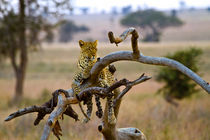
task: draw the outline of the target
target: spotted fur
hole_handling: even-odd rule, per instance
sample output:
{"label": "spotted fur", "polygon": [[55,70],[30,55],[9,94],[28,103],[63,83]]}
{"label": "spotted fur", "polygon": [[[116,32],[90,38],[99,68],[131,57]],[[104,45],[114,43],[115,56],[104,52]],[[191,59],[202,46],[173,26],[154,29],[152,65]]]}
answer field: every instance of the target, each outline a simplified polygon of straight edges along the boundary
{"label": "spotted fur", "polygon": [[93,42],[85,42],[81,40],[80,39],[79,43],[81,50],[80,49],[80,54],[77,65],[77,70],[73,78],[72,87],[74,91],[75,94],[77,94],[81,91],[79,87],[84,81],[86,79],[90,76],[90,71],[94,64],[96,63],[97,59],[97,41]]}
{"label": "spotted fur", "polygon": [[[91,42],[85,42],[81,40],[79,42],[80,49],[81,47],[80,54],[77,65],[77,69],[76,73],[73,78],[72,87],[75,94],[78,94],[81,90],[79,86],[87,79],[88,79],[90,75],[90,71],[93,66],[97,61],[98,59],[100,62],[100,58],[97,59],[97,41]],[[97,83],[97,86],[102,87],[107,87],[111,85],[115,82],[113,74],[114,73],[113,69],[112,67],[112,70],[110,66],[105,68],[100,72]],[[98,106],[97,116],[101,117],[102,111],[101,107],[100,106],[100,101],[97,96],[96,98]],[[113,108],[112,105],[112,98],[107,99],[109,100],[111,104],[110,104],[111,106],[109,110],[109,114],[113,116],[114,114]],[[90,117],[90,113],[92,109],[91,103],[88,103],[88,114]]]}

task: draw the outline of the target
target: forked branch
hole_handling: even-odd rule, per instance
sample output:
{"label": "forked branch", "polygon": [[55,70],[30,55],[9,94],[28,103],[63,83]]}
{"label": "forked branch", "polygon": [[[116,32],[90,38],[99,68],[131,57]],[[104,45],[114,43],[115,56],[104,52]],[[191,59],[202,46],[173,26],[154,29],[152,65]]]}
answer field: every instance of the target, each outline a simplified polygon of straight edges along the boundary
{"label": "forked branch", "polygon": [[[145,56],[141,53],[137,54],[139,55],[138,59],[136,59],[135,53],[131,51],[117,51],[119,52],[114,52],[109,54],[102,58],[101,58],[99,62],[98,60],[91,70],[91,77],[92,81],[94,81],[100,71],[104,68],[110,64],[114,62],[121,61],[134,61],[146,64],[153,65],[167,66],[175,69],[178,70],[193,80],[199,85],[208,93],[210,94],[210,87],[209,83],[204,80],[199,76],[191,70],[182,64],[174,60],[167,58],[161,57],[157,57]],[[134,32],[137,33],[134,28],[130,28],[124,32],[120,37],[114,38],[113,33],[109,32],[110,42],[115,43],[119,43],[130,34]],[[132,48],[134,48],[137,50],[139,50],[135,48],[139,47],[134,43],[132,43]]]}
{"label": "forked branch", "polygon": [[38,115],[35,121],[34,120],[34,125],[38,125],[40,121],[44,118],[46,114],[50,114],[54,109],[57,105],[57,101],[59,93],[64,93],[67,98],[67,102],[69,103],[68,107],[65,111],[64,114],[76,120],[74,121],[78,121],[78,116],[76,112],[74,111],[70,105],[71,104],[73,104],[78,103],[77,99],[74,98],[69,96],[67,91],[60,89],[52,93],[53,97],[48,101],[46,102],[41,106],[37,106],[35,105],[21,109],[9,115],[5,120],[5,121],[9,121],[17,117],[19,117],[26,114],[31,113],[38,112]]}
{"label": "forked branch", "polygon": [[138,33],[135,28],[132,27],[123,32],[120,36],[115,38],[113,32],[110,31],[108,34],[108,35],[110,42],[110,43],[114,43],[118,46],[119,43],[123,41],[130,35],[132,35],[131,38],[131,45],[133,50],[134,58],[138,58],[141,56],[139,56],[138,41],[138,37],[139,37]]}
{"label": "forked branch", "polygon": [[[70,114],[68,113],[72,113],[75,115],[73,110],[71,111],[67,111],[70,105],[70,104],[74,104],[80,102],[83,97],[86,96],[86,93],[90,93],[94,95],[97,95],[103,98],[104,98],[111,95],[109,94],[114,90],[122,86],[126,87],[121,94],[115,98],[115,102],[122,99],[122,97],[130,90],[126,90],[126,89],[130,89],[134,86],[150,79],[152,77],[145,76],[143,73],[139,78],[133,81],[130,81],[126,79],[123,79],[114,83],[114,84],[109,87],[104,88],[100,87],[93,87],[87,88],[79,93],[77,98],[75,97],[69,97],[69,95],[67,95],[67,91],[60,89],[61,90],[56,90],[53,94],[55,98],[57,98],[56,104],[56,108],[48,108],[45,106],[33,106],[18,110],[18,111],[11,114],[4,120],[6,121],[10,121],[10,120],[23,115],[30,113],[37,112],[45,114],[50,114],[50,115],[45,125],[41,140],[46,140],[49,138],[50,132],[54,130],[53,129],[57,122],[59,118],[61,118],[63,114],[68,115]],[[77,116],[75,120],[78,120],[78,116]],[[54,100],[54,97],[53,99],[50,100]],[[123,132],[118,132],[121,133]]]}
{"label": "forked branch", "polygon": [[27,107],[19,110],[18,111],[11,114],[5,119],[5,121],[9,121],[15,118],[29,113],[38,112],[46,112],[44,113],[49,114],[53,111],[52,110],[51,108],[47,108],[42,106],[38,106],[34,105],[34,106]]}
{"label": "forked branch", "polygon": [[[104,98],[110,95],[111,92],[118,88],[122,86],[123,86],[127,87],[124,89],[130,89],[134,86],[150,79],[152,78],[147,76],[146,77],[143,73],[139,78],[133,81],[130,81],[126,79],[124,79],[117,81],[112,85],[109,87],[104,88],[102,87],[91,87],[87,88],[79,93],[78,96],[78,98],[83,98],[83,95],[84,97],[86,93],[97,95],[101,97],[102,98]],[[127,92],[123,92],[119,94],[115,99],[116,100],[118,100],[122,98]]]}

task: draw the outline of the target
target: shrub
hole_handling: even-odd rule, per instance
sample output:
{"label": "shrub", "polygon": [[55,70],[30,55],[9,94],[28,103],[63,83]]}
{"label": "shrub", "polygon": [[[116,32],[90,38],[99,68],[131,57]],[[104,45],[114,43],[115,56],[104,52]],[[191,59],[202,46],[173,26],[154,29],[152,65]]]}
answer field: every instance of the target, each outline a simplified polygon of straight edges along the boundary
{"label": "shrub", "polygon": [[[156,80],[160,82],[164,82],[164,86],[160,89],[159,89],[158,93],[162,93],[164,97],[166,100],[167,101],[175,105],[179,105],[172,99],[179,99],[179,100],[190,96],[198,91],[196,88],[196,84],[191,79],[184,75],[180,72],[179,71],[167,68],[161,68],[156,78]],[[192,71],[197,72],[199,71],[199,66],[198,68],[199,60],[200,60],[199,57],[201,56],[202,52],[200,49],[192,48],[188,50],[177,51],[172,55],[167,55],[166,57],[176,60],[180,62],[192,70]]]}

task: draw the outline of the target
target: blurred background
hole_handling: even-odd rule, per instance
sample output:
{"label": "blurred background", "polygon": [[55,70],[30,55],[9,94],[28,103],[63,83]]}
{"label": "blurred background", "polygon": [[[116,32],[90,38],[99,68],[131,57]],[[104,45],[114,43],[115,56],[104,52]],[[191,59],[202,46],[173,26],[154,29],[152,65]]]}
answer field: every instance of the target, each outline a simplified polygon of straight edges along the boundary
{"label": "blurred background", "polygon": [[[105,1],[99,0],[12,0],[0,0],[0,116],[0,140],[40,139],[46,119],[37,126],[32,125],[37,114],[29,114],[8,122],[4,122],[4,119],[11,113],[21,108],[32,105],[40,105],[49,99],[53,91],[60,88],[65,89],[71,88],[71,81],[76,70],[76,66],[80,48],[79,49],[78,40],[91,41],[98,40],[98,54],[102,57],[114,51],[131,50],[130,37],[117,47],[109,42],[107,34],[110,30],[116,35],[120,35],[123,31],[129,27],[135,27],[140,35],[139,40],[139,46],[140,50],[144,55],[161,57],[162,56],[168,57],[179,61],[197,73],[206,81],[210,81],[210,32],[210,1],[206,0],[158,0],[134,0],[130,1],[126,0]],[[115,65],[117,69],[115,74],[118,79],[126,78],[133,81],[143,73],[153,78],[142,84],[135,86],[124,98],[122,103],[118,121],[118,127],[137,127],[145,134],[148,140],[210,140],[210,108],[209,95],[192,81],[175,70],[163,67],[148,65],[132,62],[116,62]],[[80,122],[75,122],[70,118],[66,117],[61,123],[63,131],[62,139],[85,140],[95,140],[101,137],[97,130],[97,127],[100,121],[93,112],[91,121],[87,124]],[[80,114],[81,121],[83,116],[76,105],[72,107]],[[56,139],[53,135],[49,139]]]}

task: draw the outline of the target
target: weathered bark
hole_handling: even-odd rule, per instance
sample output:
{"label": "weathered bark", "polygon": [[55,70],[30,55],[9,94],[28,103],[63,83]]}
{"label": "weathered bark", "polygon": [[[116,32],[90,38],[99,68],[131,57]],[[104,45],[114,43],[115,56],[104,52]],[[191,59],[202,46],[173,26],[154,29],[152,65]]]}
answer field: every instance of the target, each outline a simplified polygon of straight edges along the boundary
{"label": "weathered bark", "polygon": [[210,94],[210,87],[209,83],[204,80],[199,76],[191,70],[182,64],[177,61],[167,58],[161,57],[157,57],[145,56],[141,53],[139,54],[140,58],[139,59],[135,59],[133,55],[133,52],[129,51],[118,51],[120,52],[115,52],[108,55],[100,59],[100,62],[96,62],[96,63],[91,70],[91,76],[94,75],[94,77],[98,73],[105,67],[110,64],[117,61],[132,61],[141,62],[139,63],[154,65],[167,66],[175,69],[178,70],[190,78],[203,88],[206,92]]}
{"label": "weathered bark", "polygon": [[[148,77],[143,75],[141,77],[134,81],[129,81],[125,79],[115,82],[112,86],[104,88],[100,87],[91,87],[87,88],[82,91],[75,97],[73,94],[73,90],[68,90],[68,91],[60,89],[53,92],[53,98],[45,103],[41,106],[32,106],[22,109],[18,110],[18,111],[11,114],[5,119],[5,121],[9,121],[17,117],[19,117],[28,113],[38,112],[39,113],[34,123],[34,125],[36,125],[42,120],[45,115],[50,113],[50,116],[48,120],[48,123],[46,123],[42,137],[43,140],[47,140],[49,137],[51,131],[49,130],[53,130],[55,125],[59,118],[61,118],[63,114],[67,115],[73,118],[74,118],[77,122],[78,118],[77,114],[75,114],[74,110],[69,108],[70,104],[76,104],[84,97],[85,97],[87,92],[101,97],[105,97],[109,96],[109,93],[114,90],[119,88],[119,87],[123,86],[127,87],[124,89],[127,89],[150,79],[152,77]],[[137,130],[139,131],[131,131],[131,129],[122,129],[127,131],[120,132],[119,129],[116,129],[116,121],[114,124],[110,124],[105,118],[108,118],[108,114],[104,113],[104,119],[103,117],[102,124],[98,128],[100,132],[104,134],[104,139],[107,140],[123,140],[121,136],[126,135],[127,132],[128,137],[132,137],[139,138],[143,135],[137,128],[132,128],[132,130]],[[120,99],[130,90],[123,90],[124,91],[119,93],[118,96],[115,96],[114,104],[115,103],[122,100]],[[113,105],[117,107],[117,104]]]}
{"label": "weathered bark", "polygon": [[146,137],[145,136],[139,129],[135,128],[121,128],[117,129],[118,140],[146,140]]}
{"label": "weathered bark", "polygon": [[[144,76],[144,74],[142,74],[139,78],[131,82],[125,79],[118,81],[110,87],[110,89],[115,88],[114,107],[114,112],[116,120],[116,122],[112,124],[111,125],[108,121],[108,102],[106,102],[105,110],[104,113],[101,126],[100,124],[98,128],[98,129],[103,135],[103,140],[140,140],[144,140],[145,136],[143,136],[143,133],[136,128],[128,129],[117,129],[116,124],[117,124],[117,120],[120,108],[120,106],[123,96],[134,86],[145,81],[150,79],[151,77]],[[126,86],[126,88],[120,92],[121,91],[117,88],[115,87],[122,85]],[[139,131],[130,132],[132,131],[130,130],[134,130],[134,129]],[[125,130],[122,132],[118,130],[120,130]]]}

